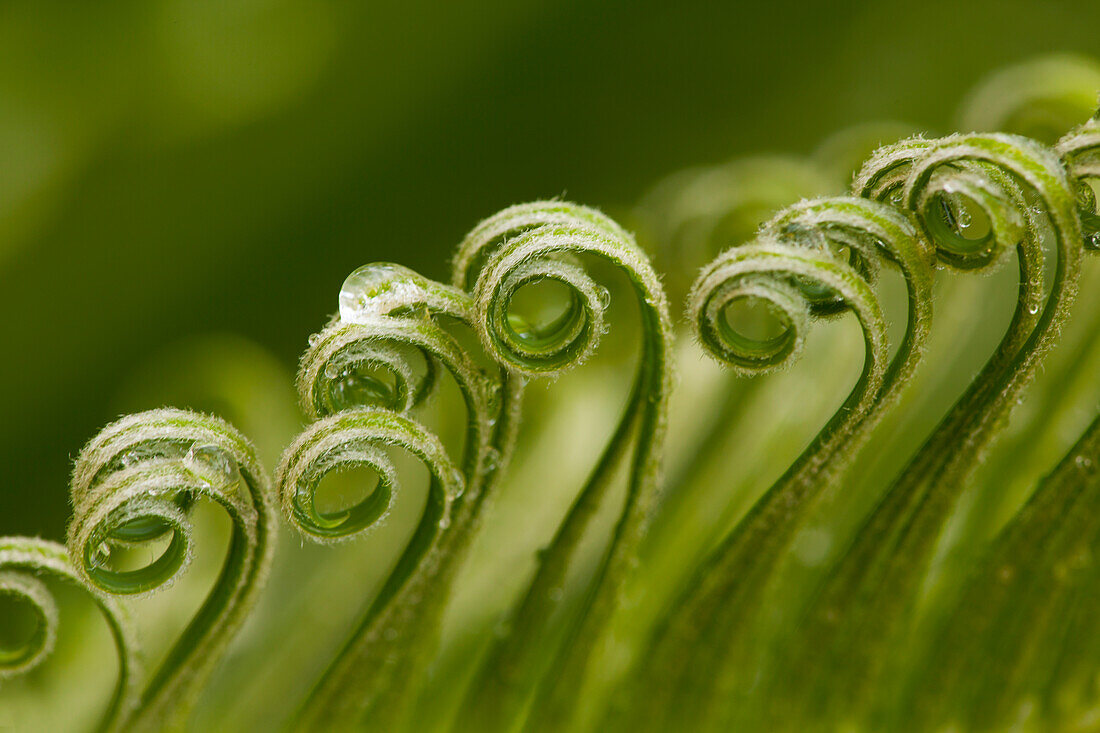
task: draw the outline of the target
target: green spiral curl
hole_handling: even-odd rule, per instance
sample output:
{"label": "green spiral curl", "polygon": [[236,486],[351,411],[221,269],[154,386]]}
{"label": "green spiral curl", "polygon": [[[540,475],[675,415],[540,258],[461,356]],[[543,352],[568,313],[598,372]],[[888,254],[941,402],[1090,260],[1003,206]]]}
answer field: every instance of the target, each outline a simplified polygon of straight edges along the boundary
{"label": "green spiral curl", "polygon": [[29,608],[35,618],[35,630],[18,648],[0,648],[0,680],[29,672],[44,661],[54,648],[58,620],[58,608],[44,580],[60,580],[86,590],[99,609],[110,630],[118,658],[118,678],[111,698],[96,730],[111,731],[119,729],[121,722],[137,704],[140,667],[137,642],[127,616],[115,599],[94,592],[73,569],[65,548],[55,543],[35,538],[17,537],[0,537],[0,596],[6,596]]}
{"label": "green spiral curl", "polygon": [[[646,318],[661,318],[653,313],[664,300],[652,269],[631,236],[611,219],[594,210],[568,203],[552,201],[513,206],[486,220],[468,234],[460,246],[453,265],[453,281],[463,287],[471,288],[479,333],[488,352],[511,371],[530,377],[552,376],[585,360],[594,350],[604,330],[603,318],[610,294],[590,278],[576,258],[585,254],[597,256],[630,274],[647,311]],[[510,307],[521,288],[545,281],[560,283],[568,294],[568,303],[561,314],[544,324],[532,324]]]}
{"label": "green spiral curl", "polygon": [[[1040,118],[1051,131],[1074,128],[1054,146],[1078,190],[1078,211],[1086,249],[1095,249],[1100,243],[1096,233],[1100,223],[1096,215],[1094,184],[1100,179],[1100,168],[1094,155],[1100,144],[1095,116],[1097,92],[1100,87],[1100,64],[1091,59],[1060,55],[1040,59],[994,74],[971,95],[971,105],[964,105],[963,118],[973,125],[980,117],[983,128],[1026,134],[1030,122]],[[983,478],[982,485],[966,498],[971,507],[987,507],[982,513],[959,507],[966,520],[956,536],[969,537],[982,535],[1000,514],[995,508],[1010,500],[1013,492],[1004,490],[1006,484],[1027,488],[1013,478],[1023,469],[1019,462],[1032,453],[1025,446],[1038,446],[1043,435],[1049,435],[1049,422],[1056,412],[1048,409],[1046,421],[1031,421],[1024,432],[1014,431],[1001,440],[1000,454],[1013,456],[1013,460],[1000,462],[996,469],[997,477]],[[1074,329],[1081,334],[1095,333],[1096,318],[1089,316],[1074,323]],[[1086,359],[1074,358],[1062,378],[1067,379],[1089,367]],[[1064,385],[1056,390],[1067,403],[1072,399]],[[1049,374],[1060,362],[1048,362],[1043,369]],[[1080,126],[1080,120],[1092,116],[1091,120]],[[1043,138],[1053,140],[1057,135],[1051,134]],[[1032,390],[1033,400],[1040,395]],[[1088,307],[1082,302],[1077,308]]]}
{"label": "green spiral curl", "polygon": [[[467,406],[475,418],[469,422],[466,471],[472,480],[483,467],[476,462],[486,456],[491,435],[488,410],[494,393],[476,365],[454,340],[429,320],[385,318],[371,325],[334,323],[320,333],[304,359],[299,382],[308,413],[317,420],[357,407],[374,406],[398,413],[407,413],[426,399],[435,383],[437,363],[455,377]],[[351,515],[320,517],[312,507],[313,498],[294,491],[291,486],[280,486],[286,514],[301,531],[316,538],[348,538],[374,522],[352,521]]]}
{"label": "green spiral curl", "polygon": [[[1016,248],[1020,275],[1020,294],[1010,327],[990,360],[889,490],[825,581],[810,611],[804,632],[792,647],[792,657],[800,658],[812,645],[814,664],[804,665],[782,683],[785,696],[798,701],[783,712],[809,720],[821,715],[843,717],[846,711],[862,709],[872,693],[881,709],[889,698],[875,685],[888,661],[887,644],[898,641],[905,628],[939,534],[981,452],[988,445],[1054,341],[1075,294],[1083,244],[1073,184],[1055,152],[1029,139],[1010,135],[955,135],[939,140],[907,143],[874,156],[855,182],[856,191],[878,198],[898,197],[933,240],[941,263],[961,269],[988,267]],[[965,231],[963,213],[989,223],[975,232]],[[1045,259],[1041,240],[1048,231],[1053,244],[1052,264]],[[1044,276],[1052,269],[1050,293],[1044,293]]]}
{"label": "green spiral curl", "polygon": [[[635,209],[640,241],[650,251],[674,306],[683,307],[693,280],[701,267],[729,246],[746,242],[778,211],[810,196],[838,192],[852,176],[852,168],[867,156],[856,152],[884,133],[882,124],[839,133],[809,160],[788,156],[761,156],[731,161],[720,166],[690,169],[670,176],[648,192]],[[634,639],[643,637],[666,599],[674,594],[713,545],[716,533],[727,521],[708,522],[709,531],[684,531],[685,524],[696,524],[700,504],[709,494],[719,503],[722,490],[701,479],[725,458],[728,436],[745,419],[745,413],[765,380],[744,380],[739,369],[730,369],[711,394],[715,404],[708,415],[694,411],[690,418],[694,450],[673,463],[663,483],[659,507],[643,548],[643,560],[650,568],[644,579],[639,576],[628,590],[645,609],[628,617]],[[764,298],[741,301],[745,311],[739,314],[766,335],[782,341],[786,331]],[[678,339],[677,359],[692,369],[696,351],[689,339]],[[794,362],[804,328],[795,328],[788,362]],[[896,139],[895,125],[888,125],[888,139]],[[796,303],[791,312],[802,311]]]}
{"label": "green spiral curl", "polygon": [[[512,206],[482,222],[465,238],[455,258],[453,282],[472,290],[482,340],[491,355],[514,372],[530,376],[552,376],[583,361],[596,348],[609,295],[584,272],[581,257],[602,261],[627,277],[634,292],[642,322],[640,360],[628,405],[610,442],[547,549],[540,553],[537,573],[514,613],[508,632],[495,639],[471,685],[458,716],[458,726],[482,730],[504,729],[516,724],[526,710],[529,727],[554,731],[567,727],[589,672],[590,657],[608,617],[618,603],[621,580],[633,565],[639,540],[647,523],[659,473],[668,403],[671,329],[667,304],[657,275],[630,235],[611,219],[592,209],[555,200]],[[610,489],[617,467],[629,461],[627,492],[615,529],[578,610],[564,631],[565,644],[547,644],[558,600],[577,547]],[[569,304],[561,315],[545,326],[533,328],[516,319],[509,306],[521,287],[548,280],[556,281],[569,292]]]}
{"label": "green spiral curl", "polygon": [[[639,726],[655,730],[674,723],[672,717],[690,709],[692,725],[715,725],[732,690],[743,684],[751,653],[752,621],[768,581],[811,506],[835,480],[915,368],[931,322],[931,249],[907,218],[886,205],[848,196],[799,203],[779,213],[751,243],[727,251],[701,271],[688,302],[693,325],[703,345],[718,359],[743,375],[765,373],[790,362],[809,319],[832,316],[850,309],[860,323],[866,341],[863,371],[846,400],[813,442],[700,567],[665,621],[655,630],[645,656],[647,667],[624,685],[624,693],[611,713],[611,724],[623,729]],[[889,359],[885,320],[869,280],[881,262],[893,263],[901,269],[908,287],[908,317],[905,335],[893,358]],[[773,313],[781,335],[763,340],[741,332],[730,318],[730,309],[750,302]]]}
{"label": "green spiral curl", "polygon": [[452,375],[460,390],[469,415],[463,465],[471,500],[479,496],[485,482],[493,476],[508,457],[523,380],[500,368],[487,368],[461,346],[453,330],[476,330],[473,301],[466,292],[431,280],[400,265],[382,263],[363,266],[349,276],[341,291],[339,316],[311,340],[299,371],[298,386],[307,413],[314,420],[350,407],[371,405],[406,413],[424,402],[436,385],[440,366]]}
{"label": "green spiral curl", "polygon": [[[427,502],[413,536],[356,631],[326,673],[298,718],[297,725],[306,730],[352,724],[379,694],[386,693],[379,706],[400,706],[406,702],[395,693],[412,694],[403,672],[421,659],[410,660],[410,635],[418,633],[418,625],[424,618],[429,599],[438,599],[438,572],[446,563],[446,544],[440,540],[454,521],[455,503],[466,484],[461,471],[452,463],[438,439],[419,424],[399,414],[381,408],[348,408],[312,424],[288,449],[278,475],[284,507],[307,503],[322,479],[331,472],[356,467],[367,468],[377,476],[379,483],[368,499],[346,512],[337,530],[358,533],[384,517],[390,502],[400,489],[399,475],[386,449],[401,449],[417,457],[430,472]],[[372,728],[383,729],[378,716],[369,721]],[[302,516],[296,508],[291,515],[296,521]]]}
{"label": "green spiral curl", "polygon": [[[198,498],[206,498],[226,509],[233,527],[224,566],[208,597],[141,694],[139,707],[125,720],[125,728],[133,730],[179,726],[212,670],[254,605],[270,565],[275,527],[269,481],[247,440],[229,424],[217,418],[175,409],[160,409],[125,417],[102,430],[80,453],[73,472],[72,489],[74,516],[68,528],[68,549],[79,577],[106,595],[139,596],[170,585],[184,569],[191,556],[193,532],[187,514]],[[155,541],[166,545],[157,558],[139,568],[130,568],[117,559],[127,551]]]}
{"label": "green spiral curl", "polygon": [[[511,450],[522,379],[501,368],[485,368],[463,348],[454,329],[472,329],[472,301],[465,292],[430,280],[399,265],[380,263],[356,269],[341,288],[339,316],[311,339],[299,372],[298,385],[304,408],[314,422],[284,454],[276,480],[285,515],[305,536],[325,543],[350,538],[371,529],[384,519],[400,490],[400,480],[386,449],[401,448],[420,458],[432,476],[425,508],[409,543],[353,633],[304,704],[295,723],[302,729],[350,726],[365,718],[373,730],[394,730],[410,712],[434,650],[449,589],[471,539],[482,507]],[[453,463],[436,437],[406,415],[429,397],[442,372],[452,376],[464,401],[467,414],[463,460]],[[377,475],[377,487],[357,505],[330,512],[318,511],[314,497],[321,480],[331,472],[359,466]]]}
{"label": "green spiral curl", "polygon": [[1100,250],[1100,210],[1097,199],[1100,188],[1100,109],[1091,119],[1059,140],[1056,149],[1061,156],[1069,173],[1075,181],[1077,196],[1078,215],[1081,222],[1085,246],[1092,250]]}
{"label": "green spiral curl", "polygon": [[55,602],[44,584],[32,576],[3,572],[0,576],[0,595],[28,607],[34,615],[34,632],[20,648],[0,648],[0,675],[9,676],[25,673],[37,666],[52,652],[56,642],[56,630],[58,622],[58,610]]}
{"label": "green spiral curl", "polygon": [[[1002,532],[941,619],[934,642],[926,647],[924,663],[914,669],[936,669],[935,676],[910,675],[898,715],[925,727],[957,722],[975,730],[1005,727],[1023,718],[1069,728],[1089,727],[1081,712],[1090,705],[1096,645],[1088,641],[1096,636],[1095,612],[1100,591],[1094,562],[1100,536],[1096,513],[1092,511],[1100,478],[1100,422],[1095,420],[1056,468],[1041,481],[1026,505]],[[1100,141],[1096,116],[1058,141],[1056,149],[1078,191],[1077,203],[1085,248],[1095,249],[1095,201],[1087,179],[1100,177],[1096,154]]]}

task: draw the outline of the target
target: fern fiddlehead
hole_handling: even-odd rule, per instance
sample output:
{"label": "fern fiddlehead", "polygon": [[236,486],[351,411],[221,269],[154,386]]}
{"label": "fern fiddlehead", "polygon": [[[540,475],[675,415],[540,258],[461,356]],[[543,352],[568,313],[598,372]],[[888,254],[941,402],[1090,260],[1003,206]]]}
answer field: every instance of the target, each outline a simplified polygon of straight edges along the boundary
{"label": "fern fiddlehead", "polygon": [[[81,579],[105,594],[125,596],[144,595],[171,583],[185,567],[191,555],[192,530],[186,513],[200,497],[223,506],[234,526],[222,570],[205,602],[142,691],[139,705],[125,721],[127,730],[156,729],[179,726],[214,666],[254,605],[270,564],[274,526],[274,514],[268,479],[247,440],[223,420],[180,410],[161,409],[126,417],[102,430],[82,451],[74,467],[72,490],[74,516],[68,531],[69,554]],[[127,551],[156,541],[165,545],[159,556],[136,569],[117,559]]]}
{"label": "fern fiddlehead", "polygon": [[125,613],[115,599],[95,592],[73,569],[64,546],[44,540],[20,537],[0,537],[0,596],[6,596],[29,607],[35,618],[34,630],[20,647],[0,650],[0,679],[26,673],[43,662],[53,649],[58,621],[58,608],[43,579],[61,580],[87,590],[108,625],[117,654],[118,677],[112,696],[98,724],[97,730],[108,731],[117,730],[138,703],[140,666],[137,642]]}
{"label": "fern fiddlehead", "polygon": [[[674,306],[683,305],[697,270],[728,246],[750,240],[762,224],[781,209],[809,196],[825,193],[829,186],[826,174],[804,159],[773,156],[738,160],[713,168],[693,169],[669,176],[643,197],[636,214]],[[718,452],[730,426],[739,421],[750,393],[759,382],[741,380],[732,375],[721,384],[721,404],[708,421],[698,429],[691,458],[674,467],[664,482],[655,532],[676,532],[685,512],[690,512],[694,497],[687,492],[708,466],[708,459]],[[678,339],[677,362],[691,360],[682,352],[694,350],[688,339]],[[690,427],[695,428],[700,416],[692,413]],[[673,429],[688,430],[689,425],[679,425]]]}
{"label": "fern fiddlehead", "polygon": [[[396,468],[385,449],[401,449],[417,457],[429,472],[428,498],[414,533],[367,612],[300,711],[298,727],[349,726],[366,714],[373,729],[391,729],[408,714],[435,643],[439,622],[453,578],[473,532],[480,508],[511,447],[521,381],[501,370],[484,370],[443,326],[447,320],[468,329],[472,323],[470,299],[463,291],[436,283],[398,265],[368,265],[352,274],[342,290],[340,315],[310,342],[299,375],[299,388],[307,413],[316,420],[285,453],[276,478],[285,514],[305,535],[327,542],[356,535],[383,518],[400,485]],[[456,465],[433,433],[405,415],[430,395],[440,369],[454,377],[467,411],[463,460]],[[353,467],[365,467],[377,475],[377,487],[357,505],[332,512],[318,511],[315,492],[325,475]]]}
{"label": "fern fiddlehead", "polygon": [[[1097,422],[1043,480],[1032,480],[1047,455],[1083,423],[1079,385],[1095,367],[1094,314],[1075,323],[1054,363],[1043,361],[1068,318],[1083,250],[1100,249],[1100,114],[1054,143],[1065,116],[1099,80],[1096,69],[1062,60],[1046,66],[1009,70],[971,105],[987,114],[966,117],[961,129],[1002,129],[1031,135],[980,133],[906,141],[876,151],[856,178],[852,196],[789,202],[746,243],[723,253],[698,276],[685,309],[703,347],[728,366],[724,406],[701,434],[739,438],[750,427],[720,424],[756,414],[743,397],[787,384],[742,381],[741,377],[777,371],[796,360],[813,321],[852,315],[863,336],[861,373],[829,402],[842,404],[796,460],[729,532],[749,493],[696,524],[712,531],[639,573],[634,566],[676,543],[654,541],[655,529],[691,533],[675,510],[709,507],[689,490],[740,455],[718,456],[707,469],[688,466],[657,496],[672,361],[697,347],[674,353],[662,285],[627,233],[600,212],[555,200],[512,207],[478,224],[459,248],[451,287],[391,264],[362,267],[345,282],[338,316],[308,342],[297,385],[311,423],[285,451],[277,477],[281,508],[302,535],[326,544],[360,536],[380,527],[413,479],[426,478],[426,499],[356,628],[293,721],[301,729],[419,730],[424,719],[455,729],[801,729],[935,727],[996,728],[1060,723],[1086,729],[1096,725],[1095,667],[1100,603]],[[22,646],[0,649],[0,676],[23,673],[49,654],[57,613],[42,579],[60,578],[92,591],[119,648],[120,675],[101,728],[147,729],[177,726],[253,601],[272,548],[263,479],[247,444],[221,421],[175,410],[122,419],[89,445],[77,465],[69,549],[17,538],[0,539],[0,595],[27,608],[35,630]],[[452,605],[455,639],[442,636],[444,610],[478,523],[512,450],[524,385],[592,359],[620,300],[596,282],[611,269],[622,275],[641,322],[638,363],[622,415],[509,618],[480,636],[486,615]],[[930,333],[932,270],[987,271],[1010,262],[1015,249],[1020,292],[1008,329],[977,376],[896,478],[874,474],[909,457],[906,441],[885,439],[890,455],[881,461],[863,446],[891,426],[924,419],[893,408],[915,374],[923,386],[970,362],[969,355],[916,370]],[[803,164],[769,159],[702,172],[699,188],[671,186],[644,204],[673,225],[662,238],[689,243],[688,252],[657,252],[677,300],[714,241],[753,226],[797,185],[818,183],[873,134],[868,127]],[[178,578],[190,556],[189,510],[204,496],[228,510],[233,527],[228,557],[213,591],[143,693],[139,688],[120,596],[145,594]],[[1042,415],[1016,415],[1013,441],[1062,430],[1004,461],[1005,441],[974,471],[1042,365]],[[972,568],[964,554],[1007,518],[968,520],[965,502],[986,511],[1002,477],[1013,474],[1017,488],[999,505],[1011,510],[1033,486],[1033,495]],[[859,522],[839,557],[829,561],[833,534],[815,561],[804,561],[798,545],[813,516],[827,531]],[[324,496],[336,473],[371,473],[370,491],[336,508]],[[523,301],[543,286],[565,295],[562,309],[533,317]],[[893,295],[899,283],[906,289],[905,334],[896,342]],[[458,432],[434,427],[457,399],[467,417]],[[731,496],[764,472],[751,465],[722,487]],[[663,586],[662,602],[638,611],[637,589]],[[863,517],[858,493],[884,485],[878,504]],[[936,341],[976,325],[961,317],[935,332]],[[759,178],[767,196],[736,185],[744,174]],[[684,464],[722,445],[681,441],[694,450]],[[609,538],[595,536],[609,509],[617,515]],[[948,283],[948,296],[973,296],[961,278]],[[648,579],[679,561],[686,567],[673,578]],[[773,442],[802,445],[794,431]],[[149,545],[156,557],[134,570]]]}
{"label": "fern fiddlehead", "polygon": [[[937,669],[934,680],[913,673],[900,715],[923,716],[928,725],[956,720],[976,729],[1007,725],[1011,720],[1040,715],[1047,721],[1068,714],[1065,725],[1080,725],[1082,721],[1072,719],[1072,711],[1082,709],[1081,703],[1065,705],[1066,691],[1054,696],[1053,691],[1079,689],[1083,663],[1093,649],[1087,642],[1096,626],[1089,619],[1096,609],[1097,577],[1092,561],[1098,531],[1095,502],[1100,421],[1094,420],[1072,449],[1039,484],[1024,507],[1001,532],[946,613],[919,669]],[[1092,249],[1092,220],[1095,210],[1088,181],[1100,171],[1090,159],[1100,148],[1096,116],[1061,139],[1056,147],[1077,190],[1084,247]]]}
{"label": "fern fiddlehead", "polygon": [[[7,644],[0,652],[0,663],[4,676],[9,677],[28,672],[42,662],[52,650],[56,642],[56,630],[58,622],[58,611],[56,603],[43,583],[32,575],[5,571],[0,577],[0,593],[9,600],[21,603],[30,609],[34,617],[33,622],[34,630],[21,646],[9,648]],[[17,567],[15,538],[7,538],[4,566]],[[25,564],[27,552],[23,551],[18,558]]]}
{"label": "fern fiddlehead", "polygon": [[[803,671],[818,678],[816,691],[799,699],[814,715],[862,700],[884,661],[882,645],[903,627],[943,522],[956,501],[975,456],[986,447],[1055,338],[1075,293],[1082,249],[1081,228],[1075,209],[1075,191],[1057,155],[1037,143],[1014,135],[954,135],[937,141],[917,141],[875,155],[856,182],[857,191],[876,198],[898,196],[923,224],[945,265],[963,269],[982,269],[1017,248],[1021,291],[1009,329],[986,367],[895,482],[826,581],[816,602],[804,639],[831,638],[830,651],[861,662],[843,665],[859,681],[832,674],[835,658],[820,654],[821,663]],[[1045,262],[1040,233],[1048,226],[1053,242],[1052,286],[1044,299]],[[965,232],[964,206],[970,206],[989,223],[985,231]]]}
{"label": "fern fiddlehead", "polygon": [[[675,710],[691,709],[697,725],[717,713],[710,706],[726,698],[732,685],[730,665],[722,666],[723,657],[744,662],[735,649],[737,633],[744,633],[752,606],[797,529],[799,518],[842,469],[844,463],[913,369],[931,321],[929,250],[910,223],[889,207],[852,198],[837,198],[801,203],[778,214],[753,242],[727,251],[701,272],[690,300],[693,323],[704,344],[719,359],[745,375],[773,369],[794,356],[810,315],[824,316],[851,309],[864,331],[865,355],[862,373],[842,406],[785,475],[776,482],[699,570],[667,623],[655,633],[647,672],[627,688],[632,698],[642,694],[653,703],[636,708],[624,727],[634,724],[659,728]],[[908,326],[893,360],[888,359],[884,317],[868,279],[871,265],[883,256],[901,266],[909,289]],[[747,338],[729,322],[730,306],[762,300],[776,315],[780,334],[764,340]],[[685,646],[705,637],[714,639],[701,659],[681,654]]]}
{"label": "fern fiddlehead", "polygon": [[[603,261],[626,276],[637,302],[642,325],[639,364],[624,414],[601,457],[549,545],[541,554],[536,574],[514,614],[510,631],[494,642],[470,688],[459,715],[459,724],[490,730],[513,726],[534,688],[544,679],[530,710],[529,726],[552,728],[564,726],[586,673],[591,650],[616,603],[621,579],[630,568],[653,501],[660,464],[668,402],[671,328],[665,298],[656,274],[629,234],[598,211],[568,203],[549,201],[513,206],[482,222],[466,237],[455,259],[454,282],[473,289],[486,349],[509,368],[531,375],[552,375],[581,361],[593,351],[600,335],[607,293],[582,270],[578,258],[584,256]],[[626,495],[610,541],[558,651],[547,651],[543,642],[569,568],[581,539],[610,490],[615,470],[626,461],[629,466]],[[554,322],[535,329],[509,312],[510,301],[522,286],[548,279],[556,280],[570,289],[570,307]]]}
{"label": "fern fiddlehead", "polygon": [[[1088,357],[1080,353],[1080,348],[1087,348],[1088,334],[1096,333],[1100,320],[1087,285],[1083,280],[1082,295],[1076,306],[1078,314],[1070,325],[1072,330],[1062,335],[1062,342],[1080,343],[1076,353],[1045,362],[1043,371],[1049,376],[1057,372],[1057,385],[1045,389],[1050,393],[1045,399],[1049,406],[1044,411],[1045,420],[1030,420],[1026,429],[1001,438],[999,452],[1011,456],[1009,460],[998,461],[994,476],[983,477],[982,486],[970,498],[971,507],[982,506],[986,511],[967,511],[962,536],[985,533],[1003,518],[997,508],[1006,501],[1011,501],[1013,492],[1004,490],[1005,485],[1019,484],[1022,488],[1028,486],[1019,479],[1032,473],[1026,466],[1045,461],[1042,436],[1050,434],[1051,422],[1067,410],[1072,410],[1077,393],[1066,385],[1084,381],[1093,368]],[[1083,69],[1071,60],[1056,59],[1052,69],[1047,63],[1039,64],[1037,69],[1017,69],[1009,71],[1032,73],[1044,82],[1039,112],[1030,113],[1025,110],[1036,102],[1028,94],[1006,110],[1007,120],[990,120],[1012,126],[1012,119],[1051,118],[1050,107],[1063,110],[1075,120],[1092,113],[1096,87],[1100,85],[1100,66],[1093,64]],[[1099,223],[1092,183],[1100,180],[1100,163],[1096,157],[1100,148],[1100,123],[1094,113],[1092,118],[1062,137],[1055,146],[1077,191],[1077,205],[1085,250],[1096,250],[1100,245]],[[1065,78],[1076,79],[1083,74],[1085,79],[1067,87]],[[1048,78],[1056,72],[1061,81],[1054,83]],[[1024,91],[1037,95],[1040,91],[1025,87]],[[1051,95],[1050,86],[1060,93]]]}
{"label": "fern fiddlehead", "polygon": [[[629,613],[621,613],[616,620],[620,650],[636,652],[660,613],[714,543],[714,536],[730,525],[729,517],[740,507],[729,502],[730,488],[712,486],[704,478],[729,467],[729,447],[754,404],[766,404],[762,380],[745,380],[733,371],[715,373],[699,356],[699,345],[682,332],[677,338],[676,361],[681,373],[679,381],[698,395],[687,409],[674,406],[670,421],[670,464],[653,522],[642,550],[642,561],[650,571],[634,578],[625,592],[632,600]],[[729,246],[746,242],[778,211],[807,197],[829,192],[831,169],[843,167],[845,154],[838,151],[830,169],[823,169],[807,160],[783,156],[751,157],[711,168],[692,169],[670,176],[652,189],[640,202],[636,214],[647,248],[653,253],[674,307],[685,305],[691,282],[700,267]],[[767,321],[769,313],[748,310],[746,318]],[[715,405],[708,416],[697,408],[700,404]],[[678,456],[677,444],[691,448]],[[713,511],[701,510],[702,504],[712,504]],[[638,660],[620,662],[623,669]]]}
{"label": "fern fiddlehead", "polygon": [[1091,119],[1068,134],[1057,143],[1056,150],[1063,160],[1069,173],[1075,183],[1077,198],[1078,213],[1081,223],[1085,246],[1092,250],[1100,250],[1100,204],[1097,200],[1097,194],[1093,187],[1093,183],[1100,183],[1100,109]]}

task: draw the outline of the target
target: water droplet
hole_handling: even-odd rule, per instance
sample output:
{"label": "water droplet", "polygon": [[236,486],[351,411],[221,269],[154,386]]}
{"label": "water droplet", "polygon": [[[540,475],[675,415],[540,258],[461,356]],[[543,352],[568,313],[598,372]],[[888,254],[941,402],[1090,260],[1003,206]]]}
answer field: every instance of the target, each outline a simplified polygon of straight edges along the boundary
{"label": "water droplet", "polygon": [[392,628],[386,628],[383,633],[384,638],[388,641],[392,641],[396,639],[398,635],[397,631]]}
{"label": "water droplet", "polygon": [[451,473],[450,481],[453,487],[453,492],[455,497],[459,497],[464,493],[466,486],[465,477],[461,470],[455,468]]}
{"label": "water droplet", "polygon": [[238,482],[240,478],[239,467],[234,457],[218,445],[212,444],[201,444],[195,443],[189,450],[183,461],[186,466],[209,486],[227,487]]}
{"label": "water droplet", "polygon": [[339,297],[339,310],[341,319],[346,322],[360,323],[372,320],[399,307],[411,305],[424,298],[425,292],[417,283],[419,276],[410,269],[391,263],[376,263],[363,266],[351,273],[342,285]]}
{"label": "water droplet", "polygon": [[1090,470],[1093,466],[1093,461],[1089,458],[1085,456],[1079,455],[1075,458],[1075,462],[1078,468],[1086,471]]}
{"label": "water droplet", "polygon": [[340,367],[335,363],[330,361],[324,365],[323,372],[326,377],[330,379],[337,379],[341,373]]}
{"label": "water droplet", "polygon": [[311,501],[311,493],[307,484],[300,483],[296,486],[295,493],[295,502],[301,506],[308,506]]}
{"label": "water droplet", "polygon": [[957,189],[949,183],[944,189],[944,193],[940,202],[944,219],[946,223],[960,233],[964,232],[972,226],[973,220],[971,212],[967,204],[967,198],[960,194],[956,193]]}
{"label": "water droplet", "polygon": [[[500,382],[496,379],[492,377],[488,377],[485,382],[487,406],[491,414],[500,409],[502,388]],[[495,424],[495,416],[491,421]]]}
{"label": "water droplet", "polygon": [[960,230],[964,230],[969,229],[972,224],[972,217],[969,211],[964,206],[960,206],[957,210],[956,215],[956,222]]}
{"label": "water droplet", "polygon": [[611,302],[611,292],[605,287],[597,286],[596,291],[599,302],[602,308],[605,309],[609,307]]}
{"label": "water droplet", "polygon": [[95,549],[91,557],[91,562],[94,567],[99,568],[103,568],[109,563],[111,554],[111,548],[107,542],[101,542]]}
{"label": "water droplet", "polygon": [[440,530],[445,530],[449,528],[451,524],[451,520],[449,512],[445,512],[438,522],[438,526]]}
{"label": "water droplet", "polygon": [[903,191],[900,187],[891,192],[888,199],[890,204],[897,207],[902,206],[904,198],[903,195]]}
{"label": "water droplet", "polygon": [[1089,233],[1086,239],[1087,246],[1094,248],[1100,249],[1100,231]]}
{"label": "water droplet", "polygon": [[116,460],[120,469],[126,469],[138,464],[142,458],[141,452],[136,448],[132,448],[120,454],[119,454]]}
{"label": "water droplet", "polygon": [[315,346],[319,342],[321,337],[319,333],[313,333],[308,338],[308,344],[310,347]]}
{"label": "water droplet", "polygon": [[553,587],[548,592],[548,597],[552,602],[557,603],[563,599],[564,595],[563,589],[560,587]]}
{"label": "water droplet", "polygon": [[487,449],[485,456],[485,466],[487,470],[493,470],[499,467],[501,456],[499,451],[495,448],[491,447]]}
{"label": "water droplet", "polygon": [[466,480],[465,476],[460,469],[451,469],[451,484],[458,487],[459,494],[461,494],[463,489],[465,489]]}
{"label": "water droplet", "polygon": [[1038,313],[1039,309],[1039,305],[1037,303],[1033,303],[1028,306],[1028,312],[1033,315]]}

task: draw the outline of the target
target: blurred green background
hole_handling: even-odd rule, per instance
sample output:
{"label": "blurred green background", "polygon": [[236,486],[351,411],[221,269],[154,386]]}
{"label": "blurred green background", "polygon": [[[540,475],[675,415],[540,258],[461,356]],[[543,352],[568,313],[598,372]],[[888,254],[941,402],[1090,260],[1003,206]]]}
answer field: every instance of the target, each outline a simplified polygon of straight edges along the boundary
{"label": "blurred green background", "polygon": [[237,333],[269,349],[290,374],[309,335],[334,308],[344,275],[369,260],[396,260],[443,279],[452,247],[477,220],[512,202],[557,195],[622,213],[657,179],[678,168],[747,153],[808,151],[831,132],[863,120],[901,119],[933,132],[949,131],[964,92],[991,70],[1046,52],[1100,53],[1100,4],[1022,0],[840,3],[588,2],[316,2],[304,0],[146,0],[118,3],[0,2],[0,396],[1,534],[64,535],[70,460],[88,438],[123,409],[153,407],[123,398],[135,380],[149,379],[149,359],[168,370],[174,344],[198,334]]}

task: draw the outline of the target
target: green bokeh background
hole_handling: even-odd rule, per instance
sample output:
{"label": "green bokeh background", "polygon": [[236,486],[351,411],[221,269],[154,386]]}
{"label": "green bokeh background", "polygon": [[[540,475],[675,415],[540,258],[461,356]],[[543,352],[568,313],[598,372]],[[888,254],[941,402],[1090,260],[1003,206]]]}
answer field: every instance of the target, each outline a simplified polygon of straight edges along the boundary
{"label": "green bokeh background", "polygon": [[371,260],[396,260],[442,279],[454,244],[480,218],[517,201],[559,195],[619,213],[658,178],[679,168],[747,153],[808,151],[828,134],[853,123],[897,118],[933,132],[949,131],[964,92],[989,71],[1042,53],[1100,53],[1100,4],[1024,0],[839,3],[591,2],[314,2],[307,0],[144,0],[114,4],[28,0],[0,3],[0,426],[0,533],[62,537],[68,514],[67,473],[79,447],[120,410],[120,396],[143,363],[190,335],[235,332],[267,348],[291,371],[307,337],[335,307],[340,282],[355,267]]}

